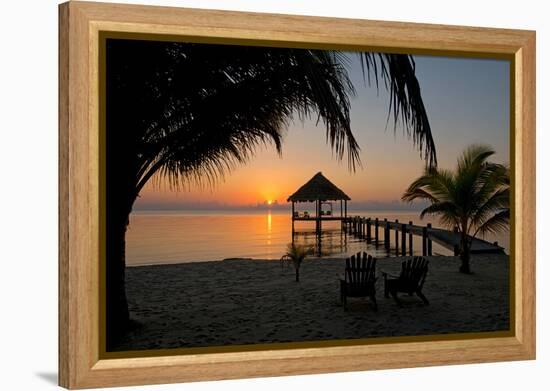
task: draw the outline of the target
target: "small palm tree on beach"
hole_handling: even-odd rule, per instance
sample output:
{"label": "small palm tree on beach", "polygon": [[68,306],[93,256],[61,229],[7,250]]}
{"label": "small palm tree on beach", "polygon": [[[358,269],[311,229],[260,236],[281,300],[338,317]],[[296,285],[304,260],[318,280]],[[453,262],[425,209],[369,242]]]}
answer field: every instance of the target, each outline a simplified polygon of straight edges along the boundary
{"label": "small palm tree on beach", "polygon": [[294,243],[289,243],[287,246],[287,251],[283,257],[281,258],[281,262],[291,262],[295,269],[295,281],[299,283],[299,273],[302,262],[304,261],[306,257],[313,254],[314,250],[311,246],[297,245]]}
{"label": "small palm tree on beach", "polygon": [[432,204],[421,212],[421,218],[427,215],[435,215],[439,216],[441,223],[450,228],[457,228],[461,235],[460,250],[461,263],[460,271],[464,273],[470,273],[470,252],[472,239],[479,235],[498,232],[508,229],[510,213],[509,209],[510,185],[509,168],[503,165],[492,163],[487,160],[496,152],[492,148],[484,145],[470,145],[462,154],[454,171],[432,168],[426,169],[424,174],[413,182],[402,196],[402,201],[427,200]]}

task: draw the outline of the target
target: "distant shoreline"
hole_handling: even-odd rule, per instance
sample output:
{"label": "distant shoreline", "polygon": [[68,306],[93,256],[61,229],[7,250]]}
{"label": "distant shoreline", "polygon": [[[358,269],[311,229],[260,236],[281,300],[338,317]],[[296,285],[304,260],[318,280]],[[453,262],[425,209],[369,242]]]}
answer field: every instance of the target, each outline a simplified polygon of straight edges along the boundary
{"label": "distant shoreline", "polygon": [[[213,207],[203,206],[179,208],[178,207],[160,208],[138,208],[133,210],[132,213],[139,214],[172,213],[188,213],[193,214],[206,213],[210,214],[216,212],[221,213],[225,212],[238,213],[244,213],[249,212],[253,213],[266,212],[273,212],[290,213],[291,209],[291,205],[287,203],[269,206],[265,205],[235,206],[227,206]],[[352,215],[359,212],[379,213],[388,212],[394,213],[398,212],[409,213],[419,213],[424,209],[425,205],[418,205],[412,208],[407,204],[400,205],[398,204],[385,204],[377,207],[372,205],[361,206],[361,204],[350,204],[348,207],[348,215]],[[298,204],[298,207],[305,206],[305,204]],[[312,209],[312,206],[303,208],[304,209]]]}

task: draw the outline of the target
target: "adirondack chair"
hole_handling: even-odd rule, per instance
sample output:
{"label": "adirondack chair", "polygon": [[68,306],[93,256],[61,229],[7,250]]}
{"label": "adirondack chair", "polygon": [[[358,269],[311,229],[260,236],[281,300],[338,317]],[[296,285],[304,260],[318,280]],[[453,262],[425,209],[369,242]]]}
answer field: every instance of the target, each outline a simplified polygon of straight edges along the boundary
{"label": "adirondack chair", "polygon": [[375,312],[378,309],[375,294],[376,294],[375,285],[376,279],[375,275],[376,259],[364,252],[360,252],[346,260],[346,266],[344,276],[340,280],[340,286],[341,302],[345,310],[347,310],[347,297],[369,297],[373,303]]}
{"label": "adirondack chair", "polygon": [[406,293],[411,296],[414,292],[427,306],[429,302],[422,292],[422,289],[427,275],[429,262],[425,258],[417,256],[407,260],[402,263],[402,269],[399,276],[395,276],[385,272],[382,272],[384,279],[384,292],[386,299],[391,294],[399,306],[403,306],[397,295],[398,292]]}

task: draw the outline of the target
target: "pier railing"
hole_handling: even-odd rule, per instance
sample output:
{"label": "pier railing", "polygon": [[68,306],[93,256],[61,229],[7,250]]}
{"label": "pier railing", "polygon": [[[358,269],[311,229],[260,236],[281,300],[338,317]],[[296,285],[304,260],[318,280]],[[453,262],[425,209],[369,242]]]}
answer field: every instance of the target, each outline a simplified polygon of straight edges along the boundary
{"label": "pier railing", "polygon": [[[393,245],[396,255],[413,255],[414,249],[414,245],[413,236],[418,236],[422,238],[421,244],[423,256],[431,256],[433,252],[433,248],[432,241],[436,243],[458,255],[460,245],[461,237],[460,233],[456,230],[452,231],[438,228],[433,228],[429,222],[426,226],[415,225],[411,220],[407,223],[400,222],[399,220],[391,221],[385,218],[383,219],[358,216],[353,216],[342,220],[342,229],[348,234],[353,235],[370,243],[377,245],[383,245],[389,253],[392,249],[392,236],[394,236]],[[503,253],[503,248],[499,246],[497,242],[491,243],[481,239],[469,237],[472,241],[471,250],[472,253]],[[382,238],[380,238],[380,230],[382,234]]]}

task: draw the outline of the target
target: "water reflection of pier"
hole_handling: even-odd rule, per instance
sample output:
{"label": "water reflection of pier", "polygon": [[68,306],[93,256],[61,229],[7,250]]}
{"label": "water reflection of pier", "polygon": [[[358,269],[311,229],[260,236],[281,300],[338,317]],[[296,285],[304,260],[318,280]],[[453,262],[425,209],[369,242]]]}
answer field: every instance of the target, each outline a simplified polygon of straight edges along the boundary
{"label": "water reflection of pier", "polygon": [[[295,221],[315,222],[315,236],[316,240],[315,247],[317,255],[321,255],[323,236],[323,222],[337,221],[341,222],[340,226],[341,232],[341,239],[345,245],[347,232],[343,229],[344,223],[347,219],[347,202],[351,199],[347,195],[319,172],[293,194],[289,197],[287,201],[292,203],[292,240],[295,241],[295,236],[301,234],[295,230]],[[308,211],[300,212],[296,210],[296,203],[314,203],[315,212],[311,214]],[[334,209],[334,203],[340,203],[339,214]]]}

